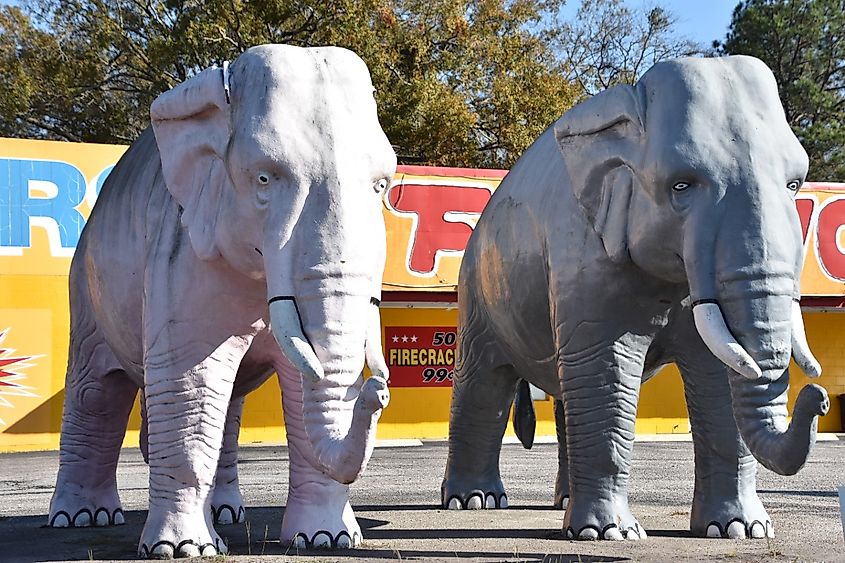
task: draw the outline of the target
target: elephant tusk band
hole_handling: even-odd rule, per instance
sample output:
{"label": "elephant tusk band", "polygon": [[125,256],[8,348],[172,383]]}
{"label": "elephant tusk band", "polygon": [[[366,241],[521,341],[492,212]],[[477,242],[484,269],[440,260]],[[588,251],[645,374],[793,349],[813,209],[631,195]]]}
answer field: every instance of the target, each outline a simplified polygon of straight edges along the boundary
{"label": "elephant tusk band", "polygon": [[695,303],[692,309],[696,328],[703,341],[714,355],[732,369],[749,379],[755,379],[761,377],[762,373],[759,367],[744,348],[739,344],[728,329],[718,304],[708,300]]}
{"label": "elephant tusk band", "polygon": [[791,336],[792,354],[796,363],[807,376],[812,377],[817,377],[822,374],[822,369],[819,363],[813,355],[807,342],[806,337],[802,314],[799,301],[793,301],[791,320]]}
{"label": "elephant tusk band", "polygon": [[367,317],[365,352],[366,363],[373,376],[381,377],[385,380],[389,380],[389,372],[384,357],[381,339],[381,322],[379,308],[380,301],[376,298],[372,298]]}
{"label": "elephant tusk band", "polygon": [[273,297],[269,302],[271,330],[284,355],[303,376],[315,382],[320,381],[324,376],[324,371],[321,364],[303,331],[300,317],[293,297]]}

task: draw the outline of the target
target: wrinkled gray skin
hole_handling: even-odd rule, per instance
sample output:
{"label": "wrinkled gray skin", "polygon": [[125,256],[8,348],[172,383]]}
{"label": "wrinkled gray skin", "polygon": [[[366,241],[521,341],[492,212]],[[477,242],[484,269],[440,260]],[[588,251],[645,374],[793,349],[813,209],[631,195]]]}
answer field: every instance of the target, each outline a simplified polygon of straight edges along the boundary
{"label": "wrinkled gray skin", "polygon": [[[501,441],[517,381],[524,378],[559,400],[556,416],[561,454],[555,503],[567,507],[563,525],[568,537],[583,539],[639,539],[647,535],[629,510],[627,488],[640,383],[667,362],[676,362],[682,373],[695,447],[696,479],[690,526],[695,535],[742,537],[773,536],[773,526],[755,491],[756,460],[780,474],[793,474],[803,465],[814,442],[817,417],[829,408],[825,391],[814,384],[803,389],[787,426],[788,367],[802,262],[802,241],[793,196],[807,173],[808,157],[786,123],[772,74],[760,61],[745,56],[716,59],[681,59],[654,65],[635,86],[617,86],[571,109],[529,148],[499,186],[471,237],[461,266],[459,291],[460,319],[459,349],[450,422],[450,451],[441,493],[444,508],[494,508],[508,505],[497,465]],[[753,360],[734,363],[744,376],[717,359],[702,339],[707,330],[697,329],[691,308],[708,305],[721,313],[729,330]],[[519,392],[518,419],[532,408],[524,393]],[[523,441],[531,441],[530,420],[518,429]],[[749,366],[756,362],[761,375],[757,378]]]}
{"label": "wrinkled gray skin", "polygon": [[[214,555],[227,549],[212,522],[240,519],[241,500],[237,490],[236,443],[243,396],[275,372],[279,374],[290,455],[290,483],[280,540],[298,547],[353,547],[361,543],[361,532],[348,501],[348,485],[363,472],[375,441],[376,422],[389,397],[379,335],[378,301],[386,249],[381,194],[395,172],[396,157],[378,122],[372,83],[364,61],[345,49],[269,45],[249,49],[225,70],[210,68],[158,97],[151,107],[152,128],[135,141],[110,174],[81,237],[70,271],[71,335],[58,476],[48,521],[53,527],[123,524],[114,472],[130,409],[139,388],[143,391],[144,421],[141,447],[150,464],[149,514],[138,547],[142,557]],[[375,375],[364,382],[362,372],[365,359]]]}

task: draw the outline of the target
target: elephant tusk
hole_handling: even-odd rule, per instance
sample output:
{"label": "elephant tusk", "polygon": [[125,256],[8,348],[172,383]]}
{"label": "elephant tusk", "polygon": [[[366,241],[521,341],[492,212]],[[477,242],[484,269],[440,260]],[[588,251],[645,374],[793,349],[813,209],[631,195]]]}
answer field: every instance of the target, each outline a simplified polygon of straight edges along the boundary
{"label": "elephant tusk", "polygon": [[727,326],[718,304],[710,301],[693,303],[693,312],[696,329],[704,342],[713,354],[732,369],[749,379],[755,379],[761,377],[762,373],[759,367],[744,348],[734,338]]}
{"label": "elephant tusk", "polygon": [[315,382],[320,381],[324,376],[324,371],[321,364],[303,331],[300,317],[293,297],[273,297],[269,302],[271,329],[276,340],[285,356],[302,375]]}
{"label": "elephant tusk", "polygon": [[819,363],[813,355],[806,339],[805,329],[800,304],[797,300],[793,300],[791,324],[792,324],[791,334],[792,354],[796,363],[807,376],[812,377],[817,377],[822,374],[822,369]]}
{"label": "elephant tusk", "polygon": [[367,315],[367,321],[365,351],[365,356],[367,365],[372,375],[383,378],[386,382],[389,378],[389,372],[384,357],[381,339],[381,323],[379,306],[380,302],[378,299],[372,297],[371,302],[372,306]]}

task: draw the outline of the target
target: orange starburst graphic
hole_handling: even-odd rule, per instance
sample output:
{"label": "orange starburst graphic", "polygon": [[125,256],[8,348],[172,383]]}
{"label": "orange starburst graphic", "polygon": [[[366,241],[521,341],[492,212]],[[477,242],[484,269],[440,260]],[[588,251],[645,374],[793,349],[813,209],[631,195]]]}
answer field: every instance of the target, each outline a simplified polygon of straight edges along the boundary
{"label": "orange starburst graphic", "polygon": [[[15,407],[8,398],[13,397],[37,397],[32,391],[32,387],[26,386],[21,382],[26,380],[26,375],[20,371],[35,366],[31,361],[42,356],[15,356],[16,349],[2,347],[10,329],[0,330],[0,407]],[[5,422],[0,417],[0,426],[6,426]]]}

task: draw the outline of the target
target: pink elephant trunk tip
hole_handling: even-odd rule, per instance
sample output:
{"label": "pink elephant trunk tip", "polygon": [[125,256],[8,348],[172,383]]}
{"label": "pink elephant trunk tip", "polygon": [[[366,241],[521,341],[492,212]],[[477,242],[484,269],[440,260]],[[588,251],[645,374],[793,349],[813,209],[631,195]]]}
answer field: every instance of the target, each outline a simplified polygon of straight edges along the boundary
{"label": "pink elephant trunk tip", "polygon": [[320,466],[330,477],[343,484],[349,484],[358,479],[365,469],[374,448],[376,428],[383,408],[389,403],[389,392],[386,380],[380,377],[372,376],[364,383],[352,409],[352,419],[347,434],[341,438],[331,436],[323,432],[324,425],[317,421],[310,425],[307,415],[305,421],[305,430],[313,449],[315,457]]}

